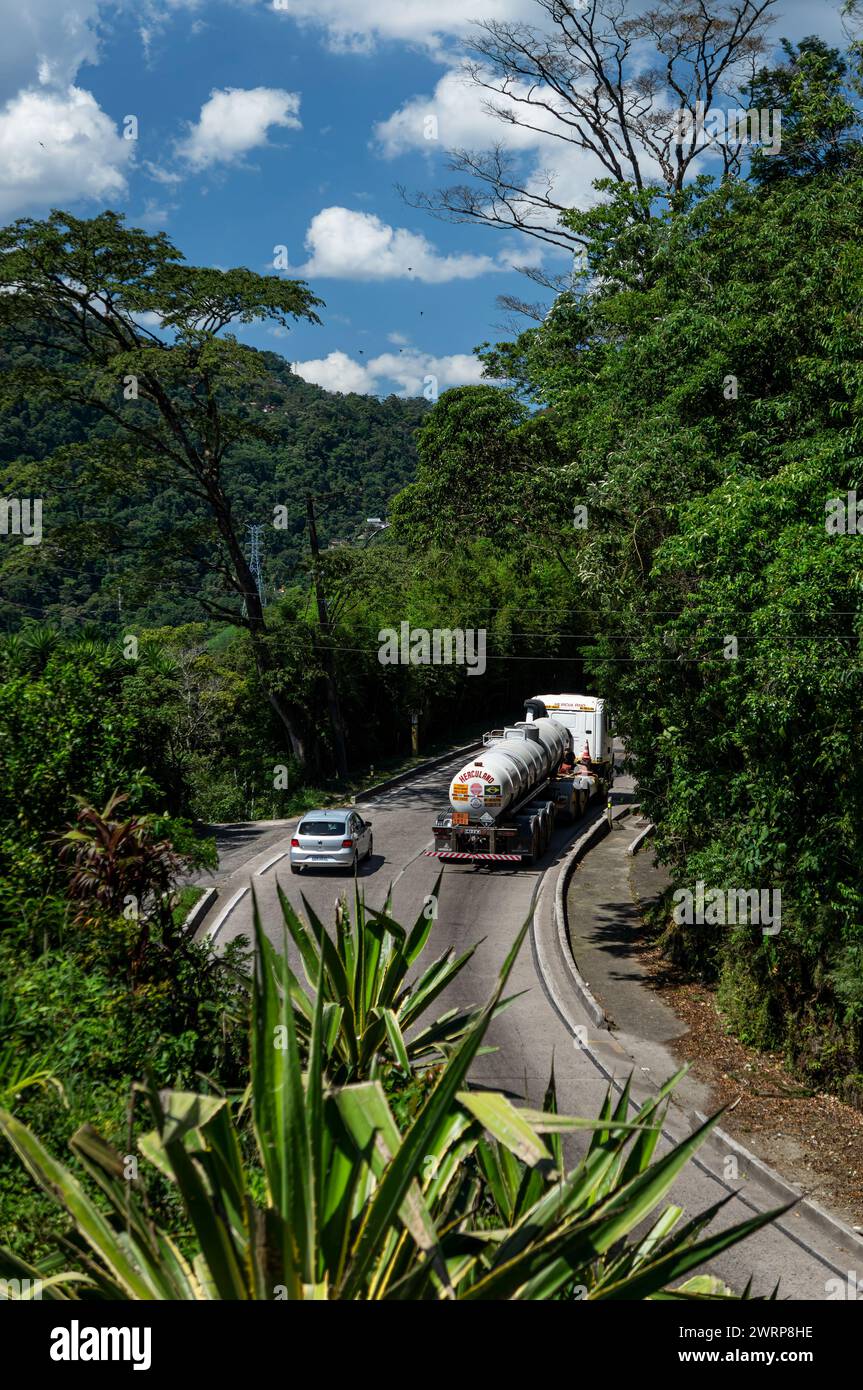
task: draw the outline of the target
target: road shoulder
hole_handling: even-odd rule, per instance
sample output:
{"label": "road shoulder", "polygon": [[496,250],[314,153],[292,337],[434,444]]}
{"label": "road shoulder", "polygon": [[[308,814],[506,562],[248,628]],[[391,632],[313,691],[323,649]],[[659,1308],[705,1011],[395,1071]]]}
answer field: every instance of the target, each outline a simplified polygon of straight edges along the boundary
{"label": "road shoulder", "polygon": [[573,959],[607,1017],[610,1034],[645,1078],[660,1081],[685,1062],[691,1067],[676,1096],[691,1114],[706,1114],[728,1106],[721,1126],[729,1137],[788,1184],[848,1227],[863,1226],[863,1115],[829,1095],[808,1092],[777,1057],[762,1054],[728,1036],[712,991],[675,973],[661,955],[642,915],[669,882],[657,865],[649,842],[632,858],[625,851],[641,827],[637,819],[621,825],[589,853],[570,878],[567,895],[567,927]]}

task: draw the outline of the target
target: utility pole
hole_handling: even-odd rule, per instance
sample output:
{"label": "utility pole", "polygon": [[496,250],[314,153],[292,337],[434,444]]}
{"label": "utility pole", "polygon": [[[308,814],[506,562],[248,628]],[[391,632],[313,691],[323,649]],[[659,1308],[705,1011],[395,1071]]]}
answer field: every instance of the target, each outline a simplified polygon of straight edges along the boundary
{"label": "utility pole", "polygon": [[319,632],[322,638],[322,662],[324,670],[328,709],[334,738],[334,748],[339,778],[346,779],[348,775],[348,767],[345,734],[341,714],[335,677],[333,655],[327,643],[330,632],[329,618],[320,566],[320,555],[316,524],[313,494],[306,494],[306,507],[313,576],[317,604]]}

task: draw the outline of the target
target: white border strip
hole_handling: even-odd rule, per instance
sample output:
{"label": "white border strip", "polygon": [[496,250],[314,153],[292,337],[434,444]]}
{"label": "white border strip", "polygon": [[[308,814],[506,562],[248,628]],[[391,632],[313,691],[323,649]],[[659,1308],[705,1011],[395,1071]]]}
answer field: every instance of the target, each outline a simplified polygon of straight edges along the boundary
{"label": "white border strip", "polygon": [[247,883],[237,891],[209,929],[206,934],[208,940],[214,942],[219,931],[229,916],[240,901],[249,891],[251,884]]}
{"label": "white border strip", "polygon": [[282,851],[269,860],[260,868],[256,872],[256,876],[261,876],[271,868],[276,863],[287,856],[288,851]]}
{"label": "white border strip", "polygon": [[635,838],[630,844],[626,851],[627,856],[633,856],[637,853],[645,839],[654,832],[656,828],[655,824],[650,822]]}

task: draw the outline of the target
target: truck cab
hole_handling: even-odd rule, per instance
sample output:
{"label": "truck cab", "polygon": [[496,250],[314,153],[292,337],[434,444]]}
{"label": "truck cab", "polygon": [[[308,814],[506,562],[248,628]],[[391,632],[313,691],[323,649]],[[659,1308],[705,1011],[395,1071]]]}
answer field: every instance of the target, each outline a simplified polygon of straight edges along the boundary
{"label": "truck cab", "polygon": [[570,732],[575,757],[579,759],[586,745],[588,750],[590,763],[610,786],[613,780],[613,730],[611,717],[604,698],[577,694],[547,694],[536,696],[526,702],[527,720],[533,718],[532,705],[543,705],[549,718],[564,725]]}

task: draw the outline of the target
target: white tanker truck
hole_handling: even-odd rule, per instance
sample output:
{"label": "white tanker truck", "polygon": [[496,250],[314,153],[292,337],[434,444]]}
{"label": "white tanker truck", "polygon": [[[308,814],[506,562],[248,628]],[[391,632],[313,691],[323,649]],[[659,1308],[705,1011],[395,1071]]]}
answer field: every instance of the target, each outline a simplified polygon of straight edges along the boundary
{"label": "white tanker truck", "polygon": [[613,779],[611,733],[603,699],[576,695],[549,695],[526,700],[524,720],[483,735],[483,749],[453,777],[449,791],[449,808],[438,815],[433,826],[434,848],[424,853],[445,860],[533,862],[543,855],[553,832],[556,815],[577,819],[595,794],[604,796]]}

